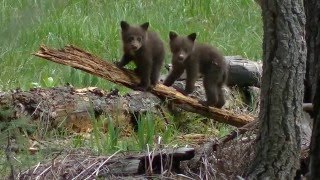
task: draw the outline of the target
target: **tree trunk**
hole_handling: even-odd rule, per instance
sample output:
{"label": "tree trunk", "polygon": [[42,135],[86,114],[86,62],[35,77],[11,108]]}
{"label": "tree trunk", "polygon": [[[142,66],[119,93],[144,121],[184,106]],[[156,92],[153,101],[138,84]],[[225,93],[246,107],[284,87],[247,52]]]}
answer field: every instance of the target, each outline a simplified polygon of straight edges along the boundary
{"label": "tree trunk", "polygon": [[313,129],[311,141],[310,162],[310,179],[318,179],[320,176],[320,170],[319,172],[320,164],[320,143],[319,145],[320,137],[320,73],[320,38],[319,34],[320,30],[320,2],[315,0],[305,0],[305,5],[307,21],[306,32],[306,37],[308,49],[307,64],[307,72],[306,79],[309,84],[309,93],[305,93],[309,99],[313,100],[313,114],[314,120],[313,125]]}
{"label": "tree trunk", "polygon": [[319,3],[320,2],[316,3],[318,1],[312,0],[304,0],[305,9],[306,15],[306,39],[308,52],[307,53],[306,73],[305,80],[305,91],[304,102],[305,102],[309,103],[313,101],[313,98],[316,92],[316,88],[317,76],[318,72],[319,72],[316,67],[316,62],[319,61],[319,45],[320,47],[319,40],[319,22],[320,12]]}
{"label": "tree trunk", "polygon": [[318,179],[320,176],[320,170],[319,172],[320,166],[320,142],[319,144],[320,138],[320,74],[318,77],[318,81],[316,85],[317,85],[317,89],[314,100],[314,115],[315,113],[314,119],[312,135],[311,141],[310,162],[310,179]]}
{"label": "tree trunk", "polygon": [[258,179],[293,179],[299,166],[300,138],[300,131],[297,125],[302,117],[303,87],[303,81],[305,72],[306,46],[304,36],[305,15],[302,1],[288,0],[266,0],[262,2],[262,11],[264,27],[263,58],[263,71],[261,87],[261,104],[259,118],[261,123],[255,158],[248,173],[249,179],[255,178]]}

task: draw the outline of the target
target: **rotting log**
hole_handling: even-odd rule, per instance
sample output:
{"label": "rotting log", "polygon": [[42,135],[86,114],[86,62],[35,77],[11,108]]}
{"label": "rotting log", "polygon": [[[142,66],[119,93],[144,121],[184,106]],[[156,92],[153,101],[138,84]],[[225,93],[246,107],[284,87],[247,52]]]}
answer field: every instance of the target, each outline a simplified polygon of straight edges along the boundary
{"label": "rotting log", "polygon": [[[133,71],[126,69],[121,69],[117,67],[113,64],[76,47],[71,45],[69,45],[59,50],[49,48],[45,46],[41,46],[39,51],[36,53],[34,55],[54,62],[72,67],[86,72],[105,79],[107,80],[133,89],[139,82],[139,78],[135,75]],[[187,111],[194,112],[215,120],[219,122],[226,123],[235,126],[239,127],[244,125],[254,120],[254,118],[248,115],[239,115],[229,111],[212,107],[205,107],[198,103],[198,100],[185,96],[177,91],[173,88],[165,86],[161,84],[157,84],[155,87],[150,90],[150,92],[156,95],[160,98],[164,100],[166,99],[172,102],[177,106]]]}
{"label": "rotting log", "polygon": [[[105,91],[95,87],[91,87],[80,89],[76,89],[71,86],[62,86],[64,87],[44,88],[34,88],[29,91],[14,90],[9,92],[0,92],[0,122],[6,122],[17,119],[28,117],[34,122],[45,127],[39,129],[49,129],[61,127],[76,132],[90,132],[93,128],[92,123],[94,119],[100,118],[100,115],[108,115],[103,117],[112,117],[114,125],[121,127],[121,135],[130,136],[133,131],[130,121],[134,123],[137,116],[134,114],[140,114],[147,111],[157,113],[161,102],[158,97],[150,93],[142,93],[138,91],[134,91],[122,96],[118,94],[118,90],[114,90],[110,92],[105,92]],[[104,129],[107,130],[107,122],[103,121]]]}

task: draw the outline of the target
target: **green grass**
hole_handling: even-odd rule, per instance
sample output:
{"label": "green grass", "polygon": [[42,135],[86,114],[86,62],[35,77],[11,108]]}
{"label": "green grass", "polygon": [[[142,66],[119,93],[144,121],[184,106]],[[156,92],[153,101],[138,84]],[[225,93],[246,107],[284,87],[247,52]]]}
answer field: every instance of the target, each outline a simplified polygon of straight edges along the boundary
{"label": "green grass", "polygon": [[[216,46],[223,51],[225,55],[241,55],[250,59],[261,59],[261,39],[262,29],[260,13],[260,8],[251,0],[201,0],[197,1],[189,0],[179,0],[175,1],[163,0],[150,1],[146,0],[137,0],[131,1],[121,0],[115,1],[71,0],[67,1],[61,0],[44,0],[40,1],[34,0],[0,0],[0,61],[0,90],[7,90],[19,87],[26,89],[35,86],[31,83],[46,87],[45,80],[52,76],[55,85],[62,85],[66,83],[70,83],[77,87],[96,86],[108,89],[114,87],[115,85],[74,69],[60,65],[34,57],[31,53],[36,52],[40,44],[45,44],[51,47],[59,48],[67,44],[74,44],[110,61],[118,60],[121,56],[121,44],[119,34],[119,21],[125,20],[131,23],[141,23],[149,21],[151,25],[151,29],[159,33],[164,41],[168,44],[168,32],[172,30],[182,34],[197,32],[199,41],[208,43]],[[167,50],[166,62],[170,62],[170,54]]]}

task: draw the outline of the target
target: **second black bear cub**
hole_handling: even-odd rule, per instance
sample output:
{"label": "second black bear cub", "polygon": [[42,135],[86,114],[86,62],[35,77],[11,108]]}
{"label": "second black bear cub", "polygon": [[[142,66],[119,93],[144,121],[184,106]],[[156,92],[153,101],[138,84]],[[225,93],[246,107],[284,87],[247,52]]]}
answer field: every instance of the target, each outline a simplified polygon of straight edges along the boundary
{"label": "second black bear cub", "polygon": [[124,54],[120,62],[116,63],[120,67],[127,65],[130,61],[134,61],[136,67],[135,71],[141,80],[140,84],[137,88],[140,90],[147,90],[152,85],[156,85],[158,81],[160,75],[160,71],[163,64],[165,52],[163,43],[160,39],[156,33],[148,31],[149,23],[145,23],[139,26],[132,26],[122,20],[120,24],[122,29],[121,33],[122,37],[123,47]]}
{"label": "second black bear cub", "polygon": [[186,81],[185,92],[184,93],[188,94],[194,92],[194,85],[200,74],[202,74],[203,78],[203,83],[206,94],[207,100],[204,104],[206,105],[213,106],[220,108],[225,104],[225,100],[223,91],[222,86],[226,83],[228,71],[228,66],[223,56],[213,47],[208,45],[195,43],[196,35],[194,32],[186,37],[182,36],[178,36],[175,32],[169,32],[170,42],[170,47],[172,54],[172,69],[170,73],[164,82],[164,85],[171,86],[181,75],[185,69],[187,74]]}

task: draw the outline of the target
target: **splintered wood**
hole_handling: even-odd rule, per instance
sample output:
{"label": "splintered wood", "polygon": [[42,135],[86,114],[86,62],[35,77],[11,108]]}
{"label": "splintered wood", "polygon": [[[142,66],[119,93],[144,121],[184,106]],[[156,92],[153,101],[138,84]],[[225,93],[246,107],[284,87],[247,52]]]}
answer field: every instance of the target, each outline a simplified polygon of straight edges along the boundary
{"label": "splintered wood", "polygon": [[[129,88],[133,88],[140,82],[139,78],[135,75],[133,71],[125,69],[121,69],[117,67],[113,64],[76,47],[71,45],[69,45],[59,50],[49,48],[45,46],[41,46],[39,51],[33,55],[58,63],[72,67],[78,69],[79,69],[91,74],[105,79],[112,82],[125,86]],[[200,114],[206,117],[211,118],[217,121],[235,126],[240,127],[254,120],[254,118],[248,115],[239,115],[229,111],[212,107],[206,107],[199,104],[197,100],[187,96],[185,96],[177,91],[171,87],[167,87],[161,84],[159,84],[150,90],[150,92],[156,95],[160,98],[168,101],[175,104],[176,107],[183,109],[187,111]]]}

